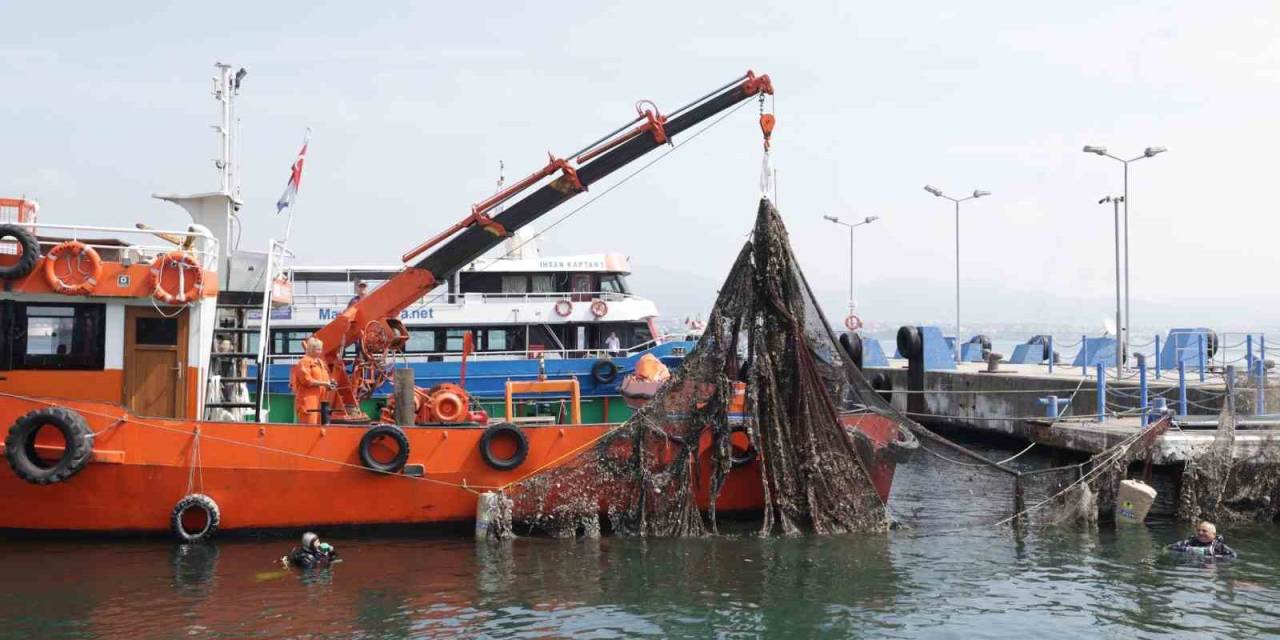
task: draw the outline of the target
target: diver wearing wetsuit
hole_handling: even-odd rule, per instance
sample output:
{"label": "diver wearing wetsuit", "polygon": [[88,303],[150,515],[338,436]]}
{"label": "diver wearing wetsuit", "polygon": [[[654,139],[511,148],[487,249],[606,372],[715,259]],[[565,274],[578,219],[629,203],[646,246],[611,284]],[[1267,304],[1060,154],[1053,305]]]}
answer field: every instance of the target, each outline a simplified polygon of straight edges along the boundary
{"label": "diver wearing wetsuit", "polygon": [[1229,558],[1236,558],[1238,554],[1226,544],[1224,539],[1216,533],[1216,526],[1209,522],[1203,522],[1198,526],[1196,535],[1190,538],[1173,544],[1168,547],[1171,551],[1194,554],[1198,553],[1208,557]]}
{"label": "diver wearing wetsuit", "polygon": [[336,560],[338,555],[335,549],[327,543],[323,543],[315,533],[309,532],[303,534],[301,546],[295,548],[281,560],[288,566],[306,569],[311,568],[328,566]]}

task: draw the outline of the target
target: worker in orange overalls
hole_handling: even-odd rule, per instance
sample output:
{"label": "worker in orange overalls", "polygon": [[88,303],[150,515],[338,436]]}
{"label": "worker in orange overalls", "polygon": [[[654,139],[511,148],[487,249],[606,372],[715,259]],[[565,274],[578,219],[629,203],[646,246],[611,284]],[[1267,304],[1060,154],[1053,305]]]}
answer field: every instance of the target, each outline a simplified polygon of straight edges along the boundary
{"label": "worker in orange overalls", "polygon": [[296,421],[302,424],[319,424],[321,419],[320,411],[321,403],[327,399],[331,391],[336,388],[336,383],[331,380],[328,369],[322,358],[323,342],[314,337],[308,337],[303,343],[305,354],[293,367],[290,379],[290,387],[294,393]]}

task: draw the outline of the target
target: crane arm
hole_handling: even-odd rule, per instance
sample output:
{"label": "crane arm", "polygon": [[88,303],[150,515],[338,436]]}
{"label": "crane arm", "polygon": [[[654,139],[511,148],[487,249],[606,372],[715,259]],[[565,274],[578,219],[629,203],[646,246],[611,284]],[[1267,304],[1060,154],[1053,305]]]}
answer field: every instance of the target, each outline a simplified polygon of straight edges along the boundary
{"label": "crane arm", "polygon": [[[498,194],[474,206],[471,215],[404,255],[404,261],[418,260],[347,309],[314,335],[324,342],[324,358],[339,386],[335,415],[359,418],[358,399],[380,384],[379,380],[349,380],[341,357],[348,345],[360,343],[352,378],[368,375],[368,358],[402,349],[408,336],[398,319],[398,315],[459,269],[483,255],[508,236],[618,170],[665,143],[675,136],[751,97],[774,93],[769,76],[749,73],[665,117],[649,102],[638,103],[636,119],[565,160],[552,157],[546,167]],[[561,174],[492,217],[487,214],[499,205],[555,173]],[[433,246],[436,250],[418,259]]]}

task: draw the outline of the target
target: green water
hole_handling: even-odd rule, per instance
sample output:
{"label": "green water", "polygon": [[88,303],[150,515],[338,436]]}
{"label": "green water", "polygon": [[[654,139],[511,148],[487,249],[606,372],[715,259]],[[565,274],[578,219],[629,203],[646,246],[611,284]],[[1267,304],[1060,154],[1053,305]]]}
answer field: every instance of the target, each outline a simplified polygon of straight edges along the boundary
{"label": "green water", "polygon": [[[975,528],[946,533],[949,512],[969,508],[1000,512],[982,477],[952,471],[923,456],[904,465],[895,484],[894,509],[917,528],[872,535],[762,539],[750,536],[676,540],[606,539],[569,541],[529,538],[491,547],[460,538],[368,537],[334,538],[345,562],[312,574],[281,571],[276,561],[294,541],[234,539],[207,546],[185,547],[162,541],[0,541],[0,638],[253,638],[652,637],[1131,638],[1272,637],[1280,635],[1280,525],[1270,524],[1222,527],[1243,558],[1224,564],[1179,564],[1160,548],[1190,533],[1189,526],[1164,523],[1124,529],[1067,527],[1017,534],[1006,528]],[[945,486],[964,490],[945,495],[933,489]]]}

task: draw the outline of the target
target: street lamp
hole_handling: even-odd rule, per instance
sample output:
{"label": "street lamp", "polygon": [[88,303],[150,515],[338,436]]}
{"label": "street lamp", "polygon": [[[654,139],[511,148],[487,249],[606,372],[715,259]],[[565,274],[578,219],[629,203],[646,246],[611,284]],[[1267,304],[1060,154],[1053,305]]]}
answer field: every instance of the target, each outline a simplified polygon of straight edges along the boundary
{"label": "street lamp", "polygon": [[1165,147],[1154,146],[1146,148],[1141,155],[1128,159],[1109,154],[1106,146],[1085,145],[1081,151],[1113,159],[1124,164],[1124,191],[1123,195],[1124,213],[1124,324],[1116,329],[1122,334],[1118,337],[1123,344],[1123,354],[1127,357],[1131,323],[1129,297],[1129,251],[1128,214],[1129,206],[1128,181],[1129,163],[1146,158],[1150,158],[1167,151]]}
{"label": "street lamp", "polygon": [[833,223],[845,226],[849,229],[849,312],[853,313],[855,305],[854,300],[853,276],[854,272],[853,267],[854,254],[853,243],[853,229],[859,226],[869,224],[879,219],[879,216],[866,216],[862,221],[854,223],[850,223],[842,221],[837,217],[824,214],[823,218]]}
{"label": "street lamp", "polygon": [[[1099,200],[1099,204],[1112,203],[1114,211],[1115,241],[1116,304],[1115,309],[1117,331],[1121,331],[1121,279],[1120,256],[1120,204],[1126,200],[1126,196],[1107,196]],[[1123,352],[1121,336],[1117,335],[1115,348],[1116,362],[1116,378],[1120,380]]]}
{"label": "street lamp", "polygon": [[973,190],[972,195],[957,199],[946,195],[939,189],[927,184],[924,189],[932,195],[952,201],[955,205],[956,237],[956,341],[955,357],[957,362],[961,361],[960,305],[960,266],[959,253],[960,247],[959,224],[959,211],[961,202],[991,195],[990,191],[978,190]]}

